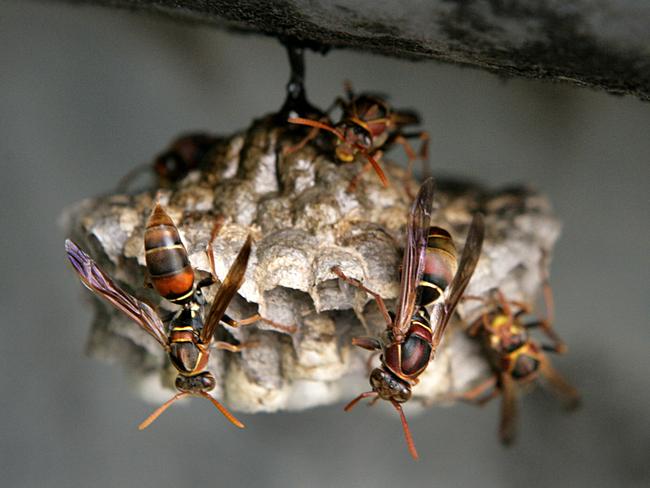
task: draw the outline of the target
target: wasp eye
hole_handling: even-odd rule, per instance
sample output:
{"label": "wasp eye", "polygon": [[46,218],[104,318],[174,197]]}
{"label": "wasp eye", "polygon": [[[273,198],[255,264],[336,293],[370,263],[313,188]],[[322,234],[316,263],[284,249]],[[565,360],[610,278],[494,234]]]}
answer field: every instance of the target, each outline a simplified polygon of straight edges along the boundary
{"label": "wasp eye", "polygon": [[355,125],[353,128],[355,138],[357,142],[365,147],[370,147],[372,144],[372,137],[370,133],[369,133],[367,129],[359,125]]}

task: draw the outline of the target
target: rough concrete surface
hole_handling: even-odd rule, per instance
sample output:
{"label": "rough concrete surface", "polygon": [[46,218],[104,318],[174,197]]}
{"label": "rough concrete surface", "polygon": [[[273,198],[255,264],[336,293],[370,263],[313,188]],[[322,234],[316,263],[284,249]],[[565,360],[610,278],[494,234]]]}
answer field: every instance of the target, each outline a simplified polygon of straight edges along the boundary
{"label": "rough concrete surface", "polygon": [[644,100],[650,100],[650,3],[631,0],[479,0],[389,1],[357,0],[277,0],[268,2],[261,0],[66,0],[81,3],[98,4],[166,15],[176,19],[206,23],[296,40],[316,48],[351,48],[411,59],[432,59],[481,68],[505,77],[521,77],[566,82],[605,90],[615,94],[632,94]]}

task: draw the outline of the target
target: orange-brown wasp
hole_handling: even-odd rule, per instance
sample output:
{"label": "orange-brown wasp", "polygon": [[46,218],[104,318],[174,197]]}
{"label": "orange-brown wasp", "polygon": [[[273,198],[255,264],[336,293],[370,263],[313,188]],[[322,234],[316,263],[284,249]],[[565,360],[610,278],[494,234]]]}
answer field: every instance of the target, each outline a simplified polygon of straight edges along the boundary
{"label": "orange-brown wasp", "polygon": [[216,283],[216,277],[212,244],[223,221],[219,219],[214,227],[207,249],[212,275],[198,282],[194,278],[194,272],[175,225],[160,205],[156,205],[147,225],[145,233],[145,253],[150,282],[162,297],[181,307],[171,319],[167,328],[158,314],[147,304],[139,300],[121,288],[82,250],[70,240],[66,241],[66,253],[79,277],[85,286],[124,313],[155,339],[168,354],[171,363],[178,372],[175,384],[179,392],[155,411],[140,425],[140,429],[146,428],[175,401],[189,395],[200,396],[209,400],[237,427],[243,428],[243,424],[238,420],[208,392],[216,388],[215,376],[206,369],[211,347],[237,352],[246,344],[235,345],[222,341],[216,341],[214,336],[220,323],[234,327],[251,324],[261,320],[284,332],[293,332],[293,328],[264,319],[257,314],[242,320],[234,320],[226,315],[226,309],[243,283],[252,245],[252,238],[248,236],[220,286],[209,309],[205,312],[205,300],[200,289]]}
{"label": "orange-brown wasp", "polygon": [[[552,366],[544,351],[562,353],[566,351],[566,346],[552,328],[553,318],[553,305],[550,287],[546,281],[543,288],[548,317],[525,322],[525,317],[530,315],[531,310],[528,304],[517,301],[507,300],[500,290],[495,290],[488,299],[471,296],[465,298],[472,300],[481,300],[487,308],[478,319],[474,321],[468,330],[469,335],[479,340],[494,372],[492,376],[472,389],[458,396],[461,399],[482,405],[500,394],[502,398],[499,434],[501,441],[506,445],[514,440],[517,414],[516,396],[517,388],[541,378],[566,405],[570,409],[577,407],[580,400],[579,392],[563,378]],[[540,344],[531,337],[528,331],[533,328],[540,328],[552,342],[552,344]]]}
{"label": "orange-brown wasp", "polygon": [[358,337],[353,339],[353,344],[372,351],[381,351],[381,367],[374,369],[369,376],[372,390],[361,394],[345,407],[346,412],[352,409],[361,399],[371,397],[375,401],[380,398],[389,401],[399,413],[409,451],[415,460],[418,456],[401,404],[411,399],[412,389],[433,358],[452,315],[471,278],[480,256],[484,232],[483,216],[477,213],[474,217],[469,230],[461,258],[457,261],[456,251],[449,233],[437,227],[429,227],[434,191],[434,180],[429,178],[422,185],[410,210],[396,315],[390,314],[381,296],[367,288],[358,281],[345,275],[337,266],[332,271],[346,282],[365,291],[374,297],[386,322],[386,329],[380,338],[370,337]]}
{"label": "orange-brown wasp", "polygon": [[388,179],[378,162],[383,154],[383,150],[394,144],[401,144],[408,157],[409,175],[413,164],[418,157],[406,139],[417,136],[423,141],[420,156],[423,160],[427,160],[428,137],[427,133],[406,134],[403,130],[407,126],[420,124],[419,116],[413,111],[392,109],[384,99],[378,96],[364,93],[356,95],[347,87],[347,100],[338,97],[333,107],[340,106],[342,113],[340,121],[335,124],[330,123],[326,117],[317,120],[301,117],[288,118],[289,123],[310,126],[315,129],[296,146],[289,150],[294,152],[316,136],[318,130],[325,130],[335,136],[335,158],[342,163],[353,163],[360,154],[368,161],[361,172],[354,177],[350,184],[349,189],[353,190],[362,174],[372,167],[385,187],[389,185]]}

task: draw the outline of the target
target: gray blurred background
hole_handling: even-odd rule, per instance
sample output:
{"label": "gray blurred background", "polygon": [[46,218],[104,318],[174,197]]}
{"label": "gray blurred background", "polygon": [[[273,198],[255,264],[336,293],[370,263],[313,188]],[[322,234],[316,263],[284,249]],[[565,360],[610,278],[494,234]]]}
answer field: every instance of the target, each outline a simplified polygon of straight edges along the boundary
{"label": "gray blurred background", "polygon": [[549,195],[565,227],[554,258],[552,276],[557,304],[557,329],[570,346],[570,353],[554,362],[582,391],[585,407],[567,416],[549,394],[537,390],[522,400],[519,443],[507,450],[497,443],[498,401],[481,410],[471,406],[435,408],[409,420],[422,458],[414,464],[406,453],[397,416],[362,408],[344,416],[340,405],[291,414],[241,416],[250,427],[243,432],[231,427],[205,402],[173,407],[154,427],[141,434],[135,426],[153,409],[132,393],[122,369],[85,358],[83,351],[91,310],[63,255],[64,234],[57,221],[64,206],[111,189],[132,166],[146,162],[176,134],[196,128],[226,133],[246,126],[252,118],[279,108],[288,74],[284,50],[272,39],[242,36],[116,11],[63,4],[3,0],[0,6],[0,165],[2,360],[0,415],[0,485],[10,487],[62,486],[266,486],[270,487],[409,486],[455,487],[646,486],[650,483],[650,310],[649,202],[650,106],[632,98],[619,98],[569,87],[512,80],[506,82],[483,72],[433,63],[413,63],[345,51],[308,55],[308,88],[311,100],[324,107],[341,91],[344,78],[360,89],[390,93],[395,106],[417,107],[431,136],[431,157],[436,173],[471,178],[496,186],[529,181]]}

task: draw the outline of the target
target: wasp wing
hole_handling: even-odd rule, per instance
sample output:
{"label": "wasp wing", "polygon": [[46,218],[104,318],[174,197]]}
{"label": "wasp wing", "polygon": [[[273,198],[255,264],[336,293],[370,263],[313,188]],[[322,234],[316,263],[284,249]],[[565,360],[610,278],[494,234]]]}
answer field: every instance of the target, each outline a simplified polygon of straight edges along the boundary
{"label": "wasp wing", "polygon": [[416,290],[422,275],[427,242],[427,234],[430,222],[434,191],[434,182],[433,178],[428,178],[422,185],[412,205],[407,226],[407,236],[403,259],[400,289],[395,318],[393,322],[393,334],[404,334],[408,330],[417,299]]}
{"label": "wasp wing", "polygon": [[201,342],[208,344],[212,339],[218,325],[223,317],[228,306],[231,301],[244,281],[244,277],[251,251],[252,241],[250,234],[239,252],[217,292],[210,308],[203,328],[201,332]]}
{"label": "wasp wing", "polygon": [[76,272],[85,286],[123,312],[137,323],[166,349],[168,348],[168,341],[163,322],[150,306],[134,297],[120,288],[83,250],[70,240],[66,240],[65,245],[66,253]]}
{"label": "wasp wing", "polygon": [[445,294],[442,300],[434,305],[431,316],[431,323],[434,327],[434,332],[432,343],[434,352],[444,334],[446,327],[468,284],[473,274],[480,257],[485,229],[484,220],[482,214],[476,213],[471,224],[457,271],[451,283],[445,291]]}

